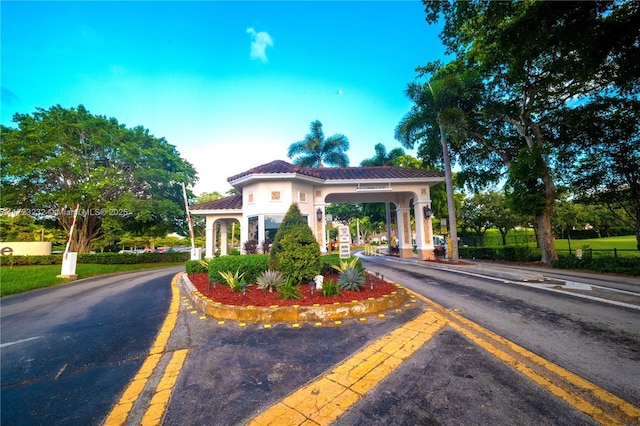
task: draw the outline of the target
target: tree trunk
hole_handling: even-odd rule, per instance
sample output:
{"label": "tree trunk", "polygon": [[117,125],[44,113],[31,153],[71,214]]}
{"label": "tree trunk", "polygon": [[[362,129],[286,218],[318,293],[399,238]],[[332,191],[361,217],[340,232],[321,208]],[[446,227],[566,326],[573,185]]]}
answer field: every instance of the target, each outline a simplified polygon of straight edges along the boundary
{"label": "tree trunk", "polygon": [[451,261],[456,262],[459,260],[457,229],[454,194],[450,159],[444,125],[439,124],[444,163],[448,207],[451,244],[451,253],[448,254]]}

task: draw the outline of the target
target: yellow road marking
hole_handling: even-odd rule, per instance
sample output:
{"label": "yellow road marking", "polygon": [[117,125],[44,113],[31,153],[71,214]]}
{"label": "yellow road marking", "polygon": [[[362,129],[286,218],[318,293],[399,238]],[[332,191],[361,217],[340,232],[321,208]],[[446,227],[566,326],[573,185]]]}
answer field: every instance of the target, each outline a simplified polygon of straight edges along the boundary
{"label": "yellow road marking", "polygon": [[318,424],[322,425],[329,424],[337,418],[388,375],[447,324],[446,320],[432,311],[427,311],[399,328],[382,337],[334,368],[332,371],[289,395],[279,402],[272,406],[248,423],[250,426]]}
{"label": "yellow road marking", "polygon": [[174,386],[182,367],[188,353],[188,349],[182,349],[174,352],[172,357],[168,364],[163,376],[158,385],[155,393],[150,402],[149,406],[142,419],[141,426],[155,426],[159,424],[163,416]]}
{"label": "yellow road marking", "polygon": [[637,407],[577,375],[537,355],[501,336],[459,315],[460,309],[448,310],[435,302],[419,294],[414,294],[450,322],[450,326],[507,364],[519,371],[531,380],[550,392],[601,423],[609,425],[640,424],[640,408]]}
{"label": "yellow road marking", "polygon": [[149,352],[149,355],[138,372],[104,422],[104,426],[111,426],[122,425],[125,423],[134,403],[139,397],[147,383],[149,378],[158,364],[162,355],[164,352],[170,335],[177,322],[180,304],[179,291],[177,283],[179,276],[183,273],[178,273],[173,278],[171,283],[172,297],[167,316]]}

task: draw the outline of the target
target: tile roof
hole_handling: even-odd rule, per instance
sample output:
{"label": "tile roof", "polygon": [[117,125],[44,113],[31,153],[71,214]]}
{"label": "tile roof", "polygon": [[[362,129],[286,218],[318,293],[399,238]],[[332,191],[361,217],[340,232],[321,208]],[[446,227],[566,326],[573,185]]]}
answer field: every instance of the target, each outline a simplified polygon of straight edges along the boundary
{"label": "tile roof", "polygon": [[409,179],[422,178],[443,177],[445,173],[421,169],[411,169],[393,166],[351,167],[333,167],[307,168],[296,166],[281,160],[277,160],[269,163],[258,166],[236,175],[230,177],[226,180],[231,183],[244,177],[256,174],[298,174],[326,180],[365,179]]}
{"label": "tile roof", "polygon": [[203,203],[191,206],[190,205],[190,210],[242,210],[242,194],[239,195],[234,195]]}

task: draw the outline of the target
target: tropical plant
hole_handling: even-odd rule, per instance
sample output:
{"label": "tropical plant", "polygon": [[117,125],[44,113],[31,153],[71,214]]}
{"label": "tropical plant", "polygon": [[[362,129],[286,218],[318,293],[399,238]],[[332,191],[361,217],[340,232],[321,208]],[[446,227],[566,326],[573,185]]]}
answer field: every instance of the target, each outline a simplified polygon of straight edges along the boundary
{"label": "tropical plant", "polygon": [[330,280],[330,279],[323,282],[322,291],[323,296],[327,297],[336,296],[340,295],[341,294],[339,290],[338,284],[333,280]]}
{"label": "tropical plant", "polygon": [[278,291],[280,292],[281,296],[284,300],[294,299],[298,299],[301,297],[299,289],[297,285],[294,285],[292,280],[289,277],[282,286],[278,287]]}
{"label": "tropical plant", "polygon": [[359,258],[355,257],[350,258],[346,260],[342,259],[339,260],[339,264],[337,265],[331,265],[333,269],[334,269],[342,273],[343,272],[348,269],[356,269],[357,263],[358,265]]}
{"label": "tropical plant", "polygon": [[278,271],[272,270],[267,270],[262,273],[256,280],[258,288],[266,292],[267,291],[271,293],[278,290],[278,288],[285,284],[286,280],[284,276]]}
{"label": "tropical plant", "polygon": [[343,270],[339,277],[338,282],[339,289],[360,291],[361,286],[365,285],[365,278],[362,272],[354,268],[348,268]]}
{"label": "tropical plant", "polygon": [[289,158],[298,157],[294,159],[293,164],[304,167],[322,167],[326,164],[341,167],[346,167],[349,163],[349,159],[345,153],[349,148],[349,142],[346,136],[339,134],[333,135],[325,139],[321,121],[316,120],[311,123],[310,128],[310,133],[305,136],[304,140],[296,142],[290,145],[287,154]]}
{"label": "tropical plant", "polygon": [[240,274],[238,269],[235,274],[230,271],[222,272],[224,271],[217,271],[223,279],[230,288],[231,292],[241,292],[243,289],[243,285],[245,281],[243,279],[244,273]]}

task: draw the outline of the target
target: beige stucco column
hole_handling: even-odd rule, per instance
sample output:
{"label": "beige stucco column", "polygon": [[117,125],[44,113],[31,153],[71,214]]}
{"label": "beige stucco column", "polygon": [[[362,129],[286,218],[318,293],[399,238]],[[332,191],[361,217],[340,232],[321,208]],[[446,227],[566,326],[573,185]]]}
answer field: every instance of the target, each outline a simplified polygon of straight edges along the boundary
{"label": "beige stucco column", "polygon": [[423,208],[427,206],[431,208],[431,200],[421,200],[414,203],[414,212],[416,219],[416,239],[418,258],[422,260],[433,260],[435,257],[433,252],[434,246],[433,246],[432,223],[431,217],[425,217]]}
{"label": "beige stucco column", "polygon": [[[318,242],[321,254],[325,254],[327,253],[325,236],[326,232],[326,217],[324,209],[325,205],[314,205],[314,211],[311,220],[315,225],[312,229],[315,229],[315,237]],[[317,220],[317,211],[319,208],[322,212],[322,220],[320,221]]]}
{"label": "beige stucco column", "polygon": [[215,219],[211,216],[206,216],[205,223],[205,258],[210,259],[215,256]]}
{"label": "beige stucco column", "polygon": [[220,254],[221,256],[228,255],[229,251],[228,250],[228,224],[227,220],[219,220],[220,228]]}
{"label": "beige stucco column", "polygon": [[397,235],[399,242],[399,256],[402,258],[413,258],[413,249],[411,235],[410,208],[407,206],[402,205],[397,207]]}

